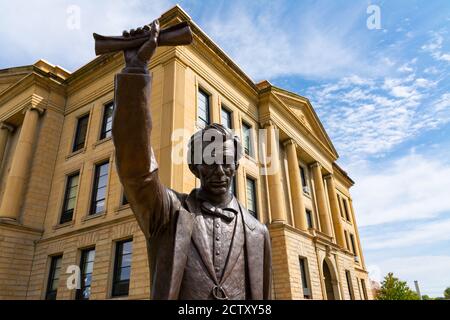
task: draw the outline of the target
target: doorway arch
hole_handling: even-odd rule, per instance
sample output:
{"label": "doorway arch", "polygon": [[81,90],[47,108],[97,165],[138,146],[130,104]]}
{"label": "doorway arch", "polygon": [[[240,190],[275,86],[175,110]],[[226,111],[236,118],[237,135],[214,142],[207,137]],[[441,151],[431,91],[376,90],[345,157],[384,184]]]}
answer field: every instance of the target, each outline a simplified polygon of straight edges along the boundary
{"label": "doorway arch", "polygon": [[328,300],[340,300],[338,281],[336,273],[333,264],[325,258],[323,261],[322,270],[324,284],[325,294],[325,298]]}

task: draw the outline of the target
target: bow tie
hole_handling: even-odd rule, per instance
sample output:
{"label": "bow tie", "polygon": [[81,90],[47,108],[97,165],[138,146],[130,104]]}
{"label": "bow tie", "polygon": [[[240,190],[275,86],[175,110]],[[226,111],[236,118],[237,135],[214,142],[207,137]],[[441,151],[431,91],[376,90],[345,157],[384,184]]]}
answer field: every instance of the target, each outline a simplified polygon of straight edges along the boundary
{"label": "bow tie", "polygon": [[236,209],[230,208],[219,208],[214,206],[208,202],[202,202],[201,207],[206,214],[208,214],[222,218],[227,221],[232,221],[237,213]]}

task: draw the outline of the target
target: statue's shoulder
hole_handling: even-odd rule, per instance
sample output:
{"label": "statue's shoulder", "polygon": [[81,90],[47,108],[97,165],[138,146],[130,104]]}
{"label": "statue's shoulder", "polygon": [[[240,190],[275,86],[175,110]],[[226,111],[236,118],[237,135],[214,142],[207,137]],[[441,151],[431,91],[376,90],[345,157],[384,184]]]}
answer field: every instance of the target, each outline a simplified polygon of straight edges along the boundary
{"label": "statue's shoulder", "polygon": [[185,203],[187,198],[189,195],[187,194],[178,192],[172,189],[168,188],[167,190],[167,194],[170,200],[174,207],[179,207],[184,206],[184,202]]}
{"label": "statue's shoulder", "polygon": [[242,203],[238,201],[240,207],[243,214],[243,217],[246,225],[252,230],[263,234],[268,233],[268,230],[265,224],[262,223],[248,211]]}

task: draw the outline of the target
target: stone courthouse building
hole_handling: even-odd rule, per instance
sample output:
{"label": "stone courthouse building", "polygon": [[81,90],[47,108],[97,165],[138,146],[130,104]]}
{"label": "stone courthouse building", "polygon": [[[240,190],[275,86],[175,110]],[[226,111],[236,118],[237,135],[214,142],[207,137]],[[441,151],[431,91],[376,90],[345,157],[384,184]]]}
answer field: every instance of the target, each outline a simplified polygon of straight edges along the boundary
{"label": "stone courthouse building", "polygon": [[[149,297],[149,273],[145,240],[128,205],[115,168],[114,148],[111,138],[111,123],[114,106],[114,75],[124,67],[122,53],[101,55],[72,73],[41,60],[32,65],[0,70],[0,299],[145,299]],[[239,200],[262,222],[269,226],[273,249],[273,299],[371,299],[370,285],[361,247],[352,200],[349,189],[355,183],[336,163],[338,154],[308,99],[265,82],[255,83],[191,20],[194,43],[188,46],[158,48],[149,68],[153,75],[152,103],[154,122],[152,141],[163,183],[176,190],[187,193],[199,184],[189,170],[187,164],[175,161],[177,147],[205,123],[218,122],[237,130],[243,142],[245,152],[234,183],[234,191]],[[162,15],[160,21],[163,27],[191,18],[177,5]],[[81,287],[77,290],[67,286],[67,280],[72,274],[73,266],[80,266]],[[268,154],[272,165],[281,168],[268,175],[260,174],[268,163]],[[178,128],[188,132],[182,137],[171,136]],[[260,129],[267,129],[267,144],[261,139]]]}

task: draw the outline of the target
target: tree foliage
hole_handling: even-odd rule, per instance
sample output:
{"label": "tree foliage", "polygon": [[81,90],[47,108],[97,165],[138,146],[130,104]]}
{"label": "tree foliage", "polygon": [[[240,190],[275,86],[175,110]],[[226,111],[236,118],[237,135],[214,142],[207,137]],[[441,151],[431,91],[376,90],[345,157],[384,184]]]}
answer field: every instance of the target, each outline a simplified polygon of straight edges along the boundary
{"label": "tree foliage", "polygon": [[379,300],[419,300],[419,297],[416,292],[415,292],[410,289],[405,281],[402,281],[395,277],[394,277],[393,273],[388,273],[381,285],[381,287],[378,293],[377,298]]}
{"label": "tree foliage", "polygon": [[447,287],[444,292],[444,297],[445,299],[450,300],[450,287]]}

